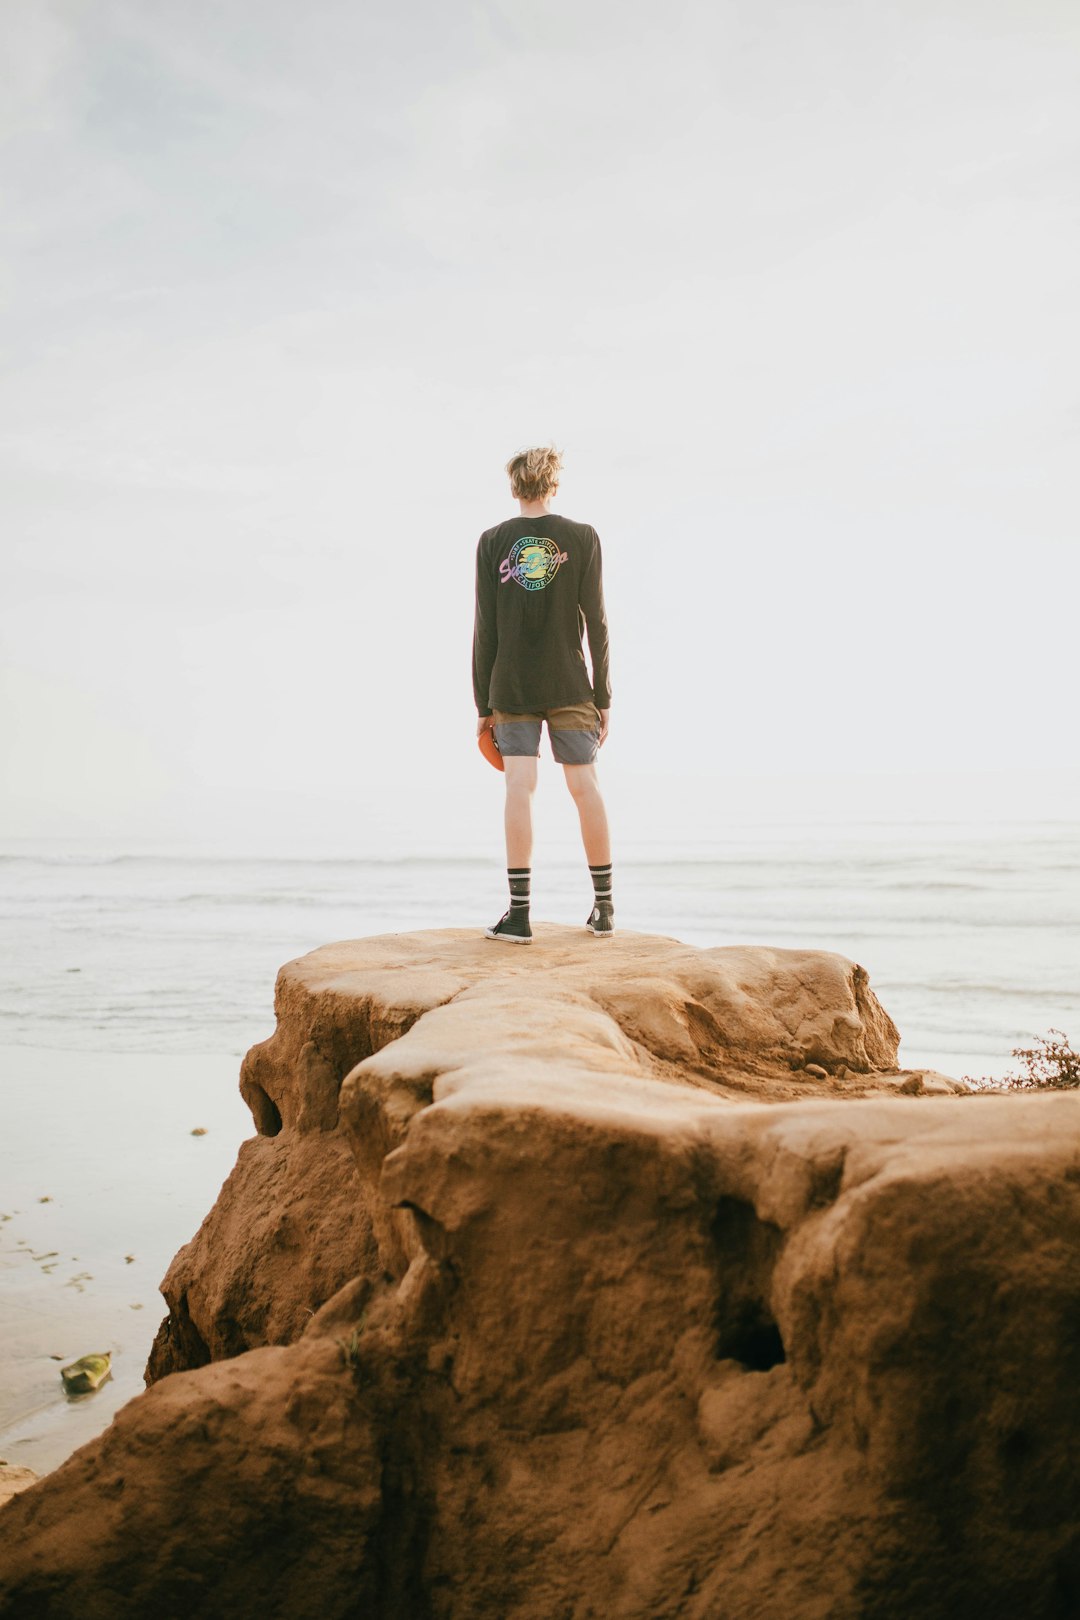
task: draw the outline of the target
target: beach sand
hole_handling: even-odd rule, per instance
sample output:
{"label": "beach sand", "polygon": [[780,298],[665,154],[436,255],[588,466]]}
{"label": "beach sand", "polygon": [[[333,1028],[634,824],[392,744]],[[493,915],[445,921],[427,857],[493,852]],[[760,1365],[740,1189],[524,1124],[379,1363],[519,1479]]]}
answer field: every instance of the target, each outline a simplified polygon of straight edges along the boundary
{"label": "beach sand", "polygon": [[[0,1458],[45,1474],[108,1425],[117,1408],[142,1390],[144,1362],[164,1309],[158,1286],[175,1251],[195,1233],[232,1167],[241,1141],[254,1130],[237,1090],[238,1055],[174,1055],[85,1053],[4,1046],[0,1051],[4,1085],[4,1129],[0,1145]],[[97,1393],[71,1398],[64,1393],[59,1368],[84,1354],[108,1350],[113,1354],[112,1375]]]}

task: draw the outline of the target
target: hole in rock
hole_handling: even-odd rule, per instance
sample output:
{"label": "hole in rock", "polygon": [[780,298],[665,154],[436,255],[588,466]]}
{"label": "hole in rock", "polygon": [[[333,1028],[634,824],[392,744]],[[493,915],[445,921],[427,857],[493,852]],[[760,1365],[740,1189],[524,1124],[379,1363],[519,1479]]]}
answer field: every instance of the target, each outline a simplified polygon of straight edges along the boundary
{"label": "hole in rock", "polygon": [[1035,1449],[1033,1437],[1023,1429],[1014,1429],[1000,1443],[1000,1453],[1003,1463],[1009,1467],[1022,1464],[1030,1458]]}
{"label": "hole in rock", "polygon": [[769,1302],[773,1272],[783,1236],[778,1227],[759,1219],[752,1205],[742,1199],[721,1198],[713,1221],[712,1232],[717,1264],[716,1357],[736,1360],[749,1370],[764,1371],[786,1361],[785,1347]]}
{"label": "hole in rock", "polygon": [[748,1318],[734,1325],[720,1354],[742,1363],[748,1370],[765,1371],[785,1361],[786,1356],[778,1325],[763,1313],[755,1318]]}
{"label": "hole in rock", "polygon": [[258,1133],[265,1136],[276,1136],[282,1130],[282,1120],[280,1112],[275,1104],[263,1088],[255,1083],[249,1082],[246,1088],[246,1099],[251,1110]]}

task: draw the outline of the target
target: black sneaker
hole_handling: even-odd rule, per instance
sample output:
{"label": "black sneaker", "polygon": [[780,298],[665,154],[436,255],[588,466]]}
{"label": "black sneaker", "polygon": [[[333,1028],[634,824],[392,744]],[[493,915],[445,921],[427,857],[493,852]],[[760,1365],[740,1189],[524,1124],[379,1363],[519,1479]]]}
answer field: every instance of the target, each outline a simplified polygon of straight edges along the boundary
{"label": "black sneaker", "polygon": [[607,902],[597,902],[586,922],[586,929],[598,937],[610,937],[614,935],[613,906]]}
{"label": "black sneaker", "polygon": [[485,937],[523,945],[531,944],[533,936],[528,915],[516,916],[513,910],[508,910],[495,925],[485,930]]}

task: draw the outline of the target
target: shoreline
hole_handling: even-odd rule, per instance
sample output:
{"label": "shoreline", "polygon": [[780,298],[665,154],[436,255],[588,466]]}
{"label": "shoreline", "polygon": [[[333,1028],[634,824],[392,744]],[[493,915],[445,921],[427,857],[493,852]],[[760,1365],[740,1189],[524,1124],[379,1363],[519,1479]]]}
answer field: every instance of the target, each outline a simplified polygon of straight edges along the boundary
{"label": "shoreline", "polygon": [[[8,1079],[0,1160],[0,1362],[6,1371],[0,1388],[0,1458],[44,1475],[105,1428],[118,1408],[143,1389],[143,1370],[151,1341],[165,1310],[158,1285],[174,1253],[196,1233],[253,1126],[237,1090],[239,1060],[233,1055],[149,1055],[3,1046],[0,1055]],[[96,1393],[69,1398],[61,1385],[59,1367],[85,1353],[113,1351],[112,1375]]]}

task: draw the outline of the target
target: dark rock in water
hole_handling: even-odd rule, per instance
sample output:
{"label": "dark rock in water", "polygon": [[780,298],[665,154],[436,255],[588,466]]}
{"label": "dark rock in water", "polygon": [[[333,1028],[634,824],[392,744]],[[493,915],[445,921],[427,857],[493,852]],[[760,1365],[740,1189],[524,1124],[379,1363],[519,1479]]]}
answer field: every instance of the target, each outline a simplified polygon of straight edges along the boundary
{"label": "dark rock in water", "polygon": [[111,1352],[99,1354],[89,1354],[80,1358],[73,1363],[61,1369],[61,1378],[67,1393],[73,1395],[85,1394],[97,1390],[110,1374],[111,1364]]}

